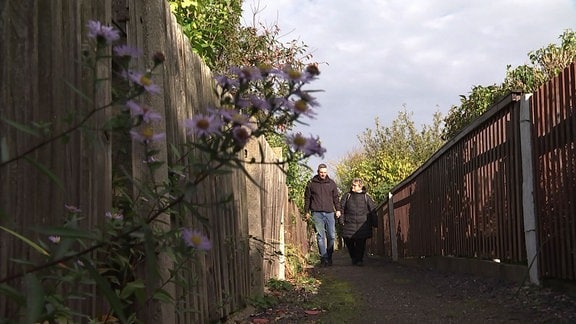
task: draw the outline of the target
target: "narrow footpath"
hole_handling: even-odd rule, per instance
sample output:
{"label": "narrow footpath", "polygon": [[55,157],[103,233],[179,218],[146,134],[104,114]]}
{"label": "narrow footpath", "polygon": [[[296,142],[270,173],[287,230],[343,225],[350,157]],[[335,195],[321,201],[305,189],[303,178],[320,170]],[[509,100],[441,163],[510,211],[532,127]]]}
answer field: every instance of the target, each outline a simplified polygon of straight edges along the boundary
{"label": "narrow footpath", "polygon": [[[576,323],[576,299],[568,295],[548,289],[516,284],[495,279],[458,273],[450,273],[401,265],[375,257],[366,257],[363,267],[352,265],[345,249],[335,253],[332,267],[316,267],[310,271],[310,275],[323,283],[315,294],[309,296],[289,297],[290,302],[276,306],[263,312],[247,314],[242,318],[237,318],[231,323],[251,323],[255,324],[270,323]],[[313,308],[314,305],[323,305],[319,308]]]}
{"label": "narrow footpath", "polygon": [[463,274],[441,272],[430,269],[423,269],[405,266],[378,258],[368,258],[362,267],[352,266],[345,249],[335,254],[334,266],[327,268],[318,269],[318,278],[332,278],[346,282],[357,292],[360,307],[355,318],[349,322],[358,323],[576,323],[576,300],[564,294],[546,289],[542,289],[506,282],[496,279]]}

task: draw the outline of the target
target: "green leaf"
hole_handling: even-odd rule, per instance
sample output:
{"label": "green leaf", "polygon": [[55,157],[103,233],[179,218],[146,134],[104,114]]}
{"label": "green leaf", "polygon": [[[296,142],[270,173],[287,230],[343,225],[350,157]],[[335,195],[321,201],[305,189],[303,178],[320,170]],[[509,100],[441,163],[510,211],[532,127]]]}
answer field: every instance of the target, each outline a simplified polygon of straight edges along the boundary
{"label": "green leaf", "polygon": [[169,293],[162,289],[158,289],[155,293],[154,292],[153,299],[158,300],[165,303],[174,303],[174,299],[173,298]]}
{"label": "green leaf", "polygon": [[24,304],[26,301],[25,295],[19,291],[5,284],[0,284],[0,294],[4,296],[9,300],[11,300],[15,302],[20,305]]}
{"label": "green leaf", "polygon": [[56,249],[53,253],[52,259],[56,260],[61,258],[67,255],[71,252],[74,253],[72,249],[72,247],[76,245],[77,241],[77,240],[65,237],[61,239],[61,240],[58,244]]}
{"label": "green leaf", "polygon": [[64,237],[74,238],[81,239],[98,240],[100,236],[91,231],[84,230],[71,228],[59,227],[35,227],[34,230],[39,233],[50,235],[54,235]]}
{"label": "green leaf", "polygon": [[26,323],[32,323],[36,322],[41,315],[44,307],[45,301],[45,295],[42,287],[41,282],[35,275],[31,274],[26,274],[24,278],[25,284],[26,298]]}
{"label": "green leaf", "polygon": [[33,165],[39,170],[46,175],[63,191],[64,191],[64,186],[61,180],[47,168],[43,165],[27,157],[24,157],[24,159]]}
{"label": "green leaf", "polygon": [[34,136],[36,137],[40,137],[40,133],[35,129],[22,124],[16,122],[11,120],[6,119],[2,117],[0,117],[4,122],[8,124],[21,131]]}
{"label": "green leaf", "polygon": [[132,295],[138,290],[142,290],[146,287],[145,286],[144,282],[141,280],[137,280],[132,282],[127,283],[125,287],[122,290],[120,294],[120,298],[125,299],[127,299]]}
{"label": "green leaf", "polygon": [[194,7],[198,6],[198,2],[197,1],[189,0],[183,0],[181,4],[182,7],[185,8],[194,6]]}
{"label": "green leaf", "polygon": [[71,83],[65,80],[64,81],[66,85],[67,85],[75,92],[81,97],[89,103],[93,103],[93,100],[90,98],[84,93],[79,89],[76,87]]}
{"label": "green leaf", "polygon": [[120,299],[114,292],[110,286],[109,282],[105,278],[101,276],[99,272],[91,265],[90,260],[82,260],[86,268],[96,283],[99,290],[104,296],[114,311],[117,317],[122,324],[127,322],[123,309],[122,303]]}
{"label": "green leaf", "polygon": [[27,244],[31,247],[39,252],[44,255],[49,256],[49,252],[44,249],[34,242],[30,240],[24,236],[5,227],[1,226],[0,225],[0,229],[1,229],[9,233],[18,238]]}
{"label": "green leaf", "polygon": [[158,267],[158,263],[157,254],[155,250],[155,243],[156,241],[150,227],[144,227],[144,244],[146,256],[145,261],[146,259],[146,265],[147,273],[152,280],[156,280],[158,277],[158,273],[157,271]]}

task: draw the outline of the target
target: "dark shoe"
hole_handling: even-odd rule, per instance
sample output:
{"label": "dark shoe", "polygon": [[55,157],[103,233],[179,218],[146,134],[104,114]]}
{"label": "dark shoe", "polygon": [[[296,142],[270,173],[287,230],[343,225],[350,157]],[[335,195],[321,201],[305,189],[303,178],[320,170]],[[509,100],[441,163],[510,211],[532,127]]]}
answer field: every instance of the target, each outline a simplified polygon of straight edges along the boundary
{"label": "dark shoe", "polygon": [[320,263],[320,266],[323,267],[327,267],[329,265],[327,260],[326,259],[322,259]]}
{"label": "dark shoe", "polygon": [[333,265],[332,258],[329,258],[327,261],[327,265],[330,266],[332,266]]}
{"label": "dark shoe", "polygon": [[364,261],[357,261],[355,265],[362,267],[364,265],[363,262]]}
{"label": "dark shoe", "polygon": [[357,260],[353,259],[352,260],[352,265],[356,265],[357,264]]}

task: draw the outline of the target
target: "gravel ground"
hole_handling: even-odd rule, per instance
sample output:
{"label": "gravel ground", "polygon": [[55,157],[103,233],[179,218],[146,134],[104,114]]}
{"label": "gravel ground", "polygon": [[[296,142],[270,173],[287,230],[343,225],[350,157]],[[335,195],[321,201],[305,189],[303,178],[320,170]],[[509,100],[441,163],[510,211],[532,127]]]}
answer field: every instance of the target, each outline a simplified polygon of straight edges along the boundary
{"label": "gravel ground", "polygon": [[[337,251],[334,257],[334,265],[330,267],[312,269],[309,274],[320,282],[342,283],[349,287],[349,297],[358,302],[351,311],[345,308],[347,301],[332,302],[335,306],[324,309],[310,308],[316,298],[324,298],[321,293],[309,291],[296,287],[291,292],[276,293],[282,302],[263,311],[253,310],[233,319],[229,323],[408,323],[576,323],[576,299],[568,295],[550,289],[531,286],[524,286],[495,279],[463,274],[443,272],[406,266],[380,259],[368,258],[361,267],[351,265],[346,251]],[[347,312],[344,317],[337,313],[341,310]],[[321,284],[318,291],[322,291]]]}

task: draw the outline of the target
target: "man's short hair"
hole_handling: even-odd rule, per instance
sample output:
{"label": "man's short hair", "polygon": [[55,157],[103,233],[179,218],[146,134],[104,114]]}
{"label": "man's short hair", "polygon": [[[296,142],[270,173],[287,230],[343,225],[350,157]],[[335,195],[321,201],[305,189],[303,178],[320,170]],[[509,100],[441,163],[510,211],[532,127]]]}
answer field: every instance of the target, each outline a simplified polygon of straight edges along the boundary
{"label": "man's short hair", "polygon": [[323,168],[327,168],[326,164],[322,164],[324,163],[320,164],[319,163],[318,170]]}

